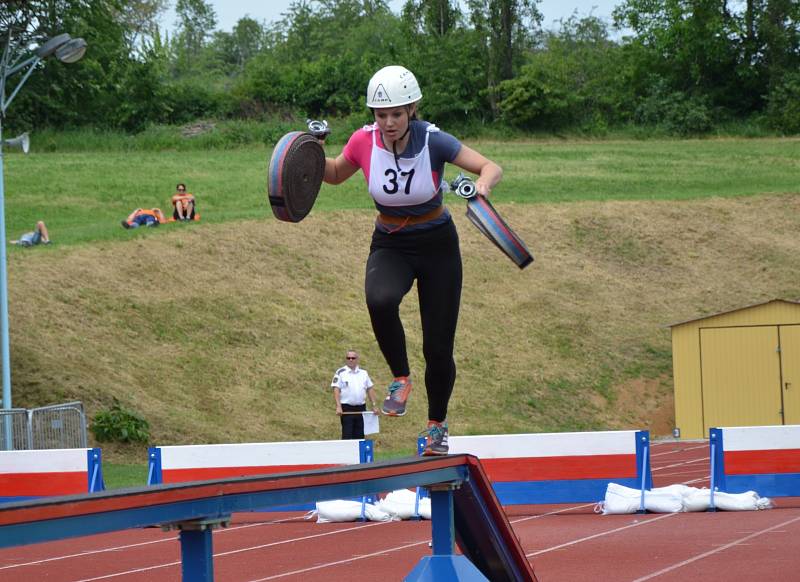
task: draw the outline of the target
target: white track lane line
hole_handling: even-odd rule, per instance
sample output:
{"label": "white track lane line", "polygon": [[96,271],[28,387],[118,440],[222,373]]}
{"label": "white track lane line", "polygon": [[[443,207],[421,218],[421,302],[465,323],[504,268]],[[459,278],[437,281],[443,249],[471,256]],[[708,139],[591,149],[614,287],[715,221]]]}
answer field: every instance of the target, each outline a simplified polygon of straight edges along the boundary
{"label": "white track lane line", "polygon": [[744,537],[689,559],[677,563],[673,565],[637,579],[632,582],[643,582],[652,579],[661,575],[675,570],[689,564],[745,542],[753,538],[778,528],[783,527],[800,520],[800,516],[792,519],[748,535]]}
{"label": "white track lane line", "polygon": [[95,550],[89,550],[77,553],[47,558],[35,561],[9,565],[0,567],[0,570],[3,570],[28,566],[32,566],[44,564],[50,562],[74,558],[81,558],[92,555],[115,551],[124,550],[160,543],[167,541],[176,541],[178,538],[167,538],[164,539],[138,543],[119,546]]}
{"label": "white track lane line", "polygon": [[650,524],[660,520],[678,515],[678,513],[669,513],[650,519],[625,526],[602,532],[589,536],[577,539],[561,544],[526,554],[526,558],[528,558],[566,547],[615,533],[644,525]]}
{"label": "white track lane line", "polygon": [[[94,550],[88,550],[77,553],[57,556],[29,562],[0,566],[0,571],[15,568],[38,565],[50,562],[74,558],[81,558],[89,555],[100,554],[106,552],[113,552],[160,543],[177,541],[180,538],[174,537],[170,537],[150,541],[111,547]],[[214,533],[221,533],[259,526],[268,525],[267,523],[253,523],[251,524],[245,524],[217,530]],[[276,520],[268,523],[271,524],[294,521],[295,518],[288,518],[284,520]]]}
{"label": "white track lane line", "polygon": [[692,485],[690,484],[706,481],[708,480],[708,477],[701,477],[682,482],[681,484],[686,485]]}
{"label": "white track lane line", "polygon": [[588,507],[592,507],[596,505],[596,503],[589,503],[565,508],[537,515],[522,517],[518,519],[510,520],[508,521],[512,524],[519,523],[535,519],[539,519],[544,517],[558,514],[573,510],[574,509],[579,509]]}
{"label": "white track lane line", "polygon": [[[683,478],[699,474],[704,476],[696,478],[694,481],[701,480],[709,481],[710,477],[705,472],[691,471],[681,471],[679,472],[664,473],[656,476],[660,479],[663,479],[669,477],[683,477]],[[677,481],[684,484],[688,484],[681,479]]]}
{"label": "white track lane line", "polygon": [[429,543],[427,539],[420,542],[416,542],[400,546],[393,547],[388,549],[343,560],[321,564],[311,567],[270,576],[265,578],[260,578],[249,582],[263,582],[288,576],[295,575],[334,566],[351,563],[360,560],[379,556],[387,554],[391,552],[402,550]]}
{"label": "white track lane line", "polygon": [[[651,457],[654,457],[670,455],[701,449],[708,450],[710,445],[706,444],[699,446],[693,446],[680,449],[676,449],[668,451],[656,453],[651,453]],[[658,445],[654,444],[651,447],[651,451]]]}
{"label": "white track lane line", "polygon": [[708,458],[702,458],[698,459],[693,459],[689,460],[657,467],[651,467],[651,471],[660,471],[666,469],[674,468],[679,467],[684,467],[684,466],[708,461]]}
{"label": "white track lane line", "polygon": [[[290,543],[323,537],[379,525],[384,525],[392,522],[375,522],[367,524],[339,530],[273,542],[265,544],[232,550],[226,552],[214,553],[213,557],[218,557],[282,545]],[[89,582],[97,580],[101,580],[163,568],[180,565],[182,561],[177,561],[139,568],[76,581],[77,582]]]}

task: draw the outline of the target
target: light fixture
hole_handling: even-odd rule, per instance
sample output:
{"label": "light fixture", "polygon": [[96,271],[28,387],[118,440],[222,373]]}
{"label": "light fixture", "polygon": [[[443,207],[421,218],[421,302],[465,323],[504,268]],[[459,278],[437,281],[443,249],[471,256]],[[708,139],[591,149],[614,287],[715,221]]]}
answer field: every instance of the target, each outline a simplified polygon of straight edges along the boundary
{"label": "light fixture", "polygon": [[42,59],[46,58],[53,54],[58,48],[70,41],[71,37],[68,33],[62,33],[51,38],[38,48],[36,51],[37,56]]}
{"label": "light fixture", "polygon": [[82,58],[86,52],[87,44],[83,38],[73,38],[56,49],[55,56],[61,61],[65,63],[72,63],[76,62]]}
{"label": "light fixture", "polygon": [[11,147],[19,147],[26,155],[29,151],[30,143],[29,133],[25,132],[17,137],[3,140],[3,145]]}

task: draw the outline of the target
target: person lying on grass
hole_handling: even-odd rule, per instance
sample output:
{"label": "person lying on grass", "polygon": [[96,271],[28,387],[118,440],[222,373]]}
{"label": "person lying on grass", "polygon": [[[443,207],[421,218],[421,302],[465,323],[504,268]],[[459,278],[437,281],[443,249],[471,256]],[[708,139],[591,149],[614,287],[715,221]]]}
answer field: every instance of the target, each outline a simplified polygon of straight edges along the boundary
{"label": "person lying on grass", "polygon": [[10,243],[18,246],[27,247],[31,247],[40,244],[50,244],[49,234],[46,226],[43,221],[37,221],[35,231],[25,233],[16,240],[11,240]]}
{"label": "person lying on grass", "polygon": [[129,229],[139,228],[140,226],[153,227],[159,226],[159,224],[166,222],[163,212],[158,208],[147,209],[137,208],[124,220],[121,223],[124,228]]}

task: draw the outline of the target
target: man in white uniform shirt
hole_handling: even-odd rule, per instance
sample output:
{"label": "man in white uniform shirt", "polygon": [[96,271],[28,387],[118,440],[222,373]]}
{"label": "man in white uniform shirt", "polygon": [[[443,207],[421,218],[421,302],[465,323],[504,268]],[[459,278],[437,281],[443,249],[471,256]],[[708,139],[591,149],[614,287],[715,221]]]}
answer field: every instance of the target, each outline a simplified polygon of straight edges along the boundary
{"label": "man in white uniform shirt", "polygon": [[373,384],[366,370],[359,367],[359,356],[357,352],[349,349],[346,353],[346,365],[336,371],[331,384],[336,405],[336,413],[340,416],[342,429],[342,439],[364,439],[364,424],[362,412],[366,411],[366,399],[368,395],[372,406],[373,413],[378,414],[377,400]]}

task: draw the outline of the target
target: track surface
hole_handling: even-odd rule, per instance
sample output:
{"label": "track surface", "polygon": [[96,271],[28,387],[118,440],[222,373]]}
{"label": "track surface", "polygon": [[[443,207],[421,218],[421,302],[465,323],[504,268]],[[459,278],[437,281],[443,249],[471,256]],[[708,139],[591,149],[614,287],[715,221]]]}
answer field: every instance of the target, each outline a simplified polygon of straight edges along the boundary
{"label": "track surface", "polygon": [[[800,535],[800,498],[777,498],[773,509],[767,511],[630,515],[597,515],[592,504],[517,506],[506,507],[507,514],[541,582],[560,581],[625,582],[652,580],[663,582],[698,580],[706,582],[790,580],[800,572],[800,553],[796,542]],[[235,514],[232,527],[214,532],[215,580],[223,582],[253,582],[260,581],[307,582],[315,580],[351,582],[402,580],[424,555],[429,555],[430,522],[414,522],[321,524],[304,520],[300,513],[266,513]],[[150,528],[0,550],[0,580],[7,582],[35,582],[41,580],[60,582],[107,580],[124,582],[181,581],[180,548],[176,533]],[[655,487],[680,482],[697,487],[708,487],[708,444],[703,442],[653,443],[651,455]]]}

